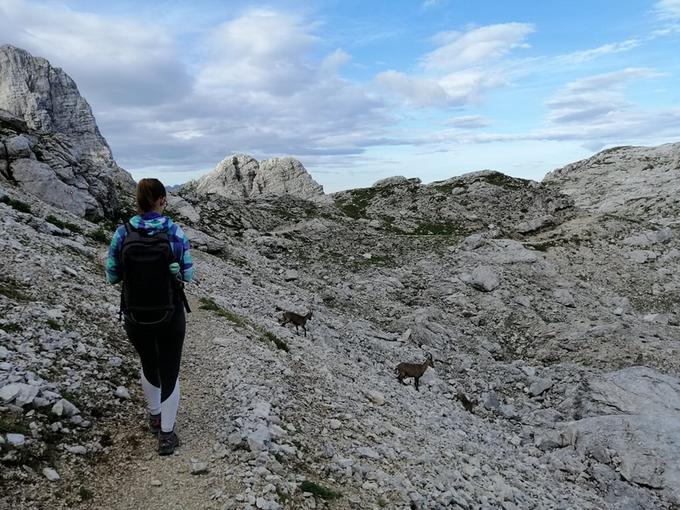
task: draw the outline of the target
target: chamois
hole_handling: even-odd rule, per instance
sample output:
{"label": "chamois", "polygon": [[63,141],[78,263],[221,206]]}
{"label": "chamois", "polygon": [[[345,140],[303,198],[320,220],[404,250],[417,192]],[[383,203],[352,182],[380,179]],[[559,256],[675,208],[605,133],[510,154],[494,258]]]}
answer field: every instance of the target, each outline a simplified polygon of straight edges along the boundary
{"label": "chamois", "polygon": [[296,333],[298,333],[298,326],[302,326],[304,333],[305,338],[306,336],[306,322],[312,318],[312,312],[311,310],[305,315],[300,315],[293,312],[288,311],[284,311],[280,323],[283,327],[288,323],[294,324],[296,329]]}
{"label": "chamois", "polygon": [[414,377],[415,390],[419,391],[419,380],[426,371],[428,367],[434,367],[432,355],[428,352],[425,362],[421,363],[407,363],[405,362],[399,363],[395,369],[399,382],[404,383],[403,379],[407,377]]}

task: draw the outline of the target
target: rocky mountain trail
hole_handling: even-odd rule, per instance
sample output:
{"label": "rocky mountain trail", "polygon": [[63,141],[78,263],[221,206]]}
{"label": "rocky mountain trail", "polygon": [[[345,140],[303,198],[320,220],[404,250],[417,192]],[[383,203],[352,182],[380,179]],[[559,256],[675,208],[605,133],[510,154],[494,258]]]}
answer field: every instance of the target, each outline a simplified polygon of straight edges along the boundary
{"label": "rocky mountain trail", "polygon": [[[237,161],[242,189],[222,194],[214,185],[181,187],[170,196],[168,214],[183,225],[192,242],[197,278],[189,287],[195,311],[190,317],[182,377],[184,393],[177,427],[184,444],[172,458],[160,459],[145,424],[136,356],[118,323],[118,288],[104,284],[102,265],[117,218],[131,199],[132,178],[121,169],[123,186],[116,185],[116,172],[73,82],[41,59],[2,46],[0,64],[15,70],[0,82],[0,142],[0,508],[161,508],[280,509],[605,508],[674,508],[680,505],[678,433],[680,382],[680,244],[676,201],[678,145],[611,149],[557,171],[539,183],[484,170],[430,184],[398,177],[381,180],[372,187],[307,198],[289,192],[252,194],[258,174]],[[48,109],[6,91],[27,76],[54,76],[64,88]],[[416,389],[412,379],[401,385],[394,370],[400,362],[422,363],[429,354],[433,360]],[[59,107],[68,98],[91,129],[86,141],[76,139]],[[282,310],[311,314],[306,336],[280,321]],[[101,161],[77,159],[79,144],[92,142],[103,151]],[[59,201],[44,191],[69,186]]]}

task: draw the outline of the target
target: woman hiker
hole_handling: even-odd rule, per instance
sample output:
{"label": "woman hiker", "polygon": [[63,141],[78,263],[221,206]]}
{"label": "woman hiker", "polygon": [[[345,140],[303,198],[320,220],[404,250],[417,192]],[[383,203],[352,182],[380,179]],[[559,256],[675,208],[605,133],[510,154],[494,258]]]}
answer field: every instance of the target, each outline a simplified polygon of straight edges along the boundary
{"label": "woman hiker", "polygon": [[139,213],[117,229],[110,244],[106,266],[107,282],[114,284],[122,281],[121,309],[124,319],[124,328],[141,359],[141,383],[148,407],[150,430],[158,435],[160,456],[172,454],[180,441],[174,430],[180,395],[178,375],[185,332],[185,305],[188,311],[182,283],[192,281],[194,271],[188,240],[180,227],[162,213],[167,205],[166,189],[158,179],[144,178],[137,185],[136,196]]}

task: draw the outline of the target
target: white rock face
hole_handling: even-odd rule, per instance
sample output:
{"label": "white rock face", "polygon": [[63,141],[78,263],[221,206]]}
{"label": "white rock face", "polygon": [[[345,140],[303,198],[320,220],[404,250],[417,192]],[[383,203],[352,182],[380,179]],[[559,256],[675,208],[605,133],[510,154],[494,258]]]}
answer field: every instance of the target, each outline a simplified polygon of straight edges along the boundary
{"label": "white rock face", "polygon": [[17,184],[49,203],[79,215],[94,218],[114,214],[135,187],[131,176],[115,163],[108,145],[100,133],[89,105],[81,95],[72,79],[61,69],[52,67],[48,61],[9,45],[2,45],[0,49],[0,109],[5,111],[0,116],[0,146],[5,146],[0,153],[0,177]]}
{"label": "white rock face", "polygon": [[585,403],[588,417],[567,425],[568,440],[580,451],[593,456],[601,462],[619,465],[620,474],[628,481],[664,491],[671,502],[680,506],[680,403],[680,379],[662,374],[655,370],[642,367],[632,367],[593,378],[590,382],[589,401]]}
{"label": "white rock face", "polygon": [[323,187],[315,182],[301,163],[292,157],[284,157],[282,158],[273,158],[262,161],[254,181],[251,196],[271,194],[277,195],[282,194],[289,194],[303,198],[310,198],[323,195]]}
{"label": "white rock face", "polygon": [[258,163],[253,157],[243,154],[236,154],[227,157],[219,163],[214,171],[189,184],[190,188],[199,193],[214,193],[231,198],[252,198],[265,195],[277,195],[288,194],[307,199],[323,195],[323,187],[316,183],[299,161],[290,157],[268,159]]}
{"label": "white rock face", "polygon": [[542,181],[548,185],[559,187],[562,192],[572,197],[577,205],[591,211],[623,213],[632,217],[661,220],[676,216],[680,210],[676,198],[680,190],[680,180],[676,177],[680,166],[680,142],[653,147],[620,147],[605,150],[585,160],[573,163],[549,173]]}

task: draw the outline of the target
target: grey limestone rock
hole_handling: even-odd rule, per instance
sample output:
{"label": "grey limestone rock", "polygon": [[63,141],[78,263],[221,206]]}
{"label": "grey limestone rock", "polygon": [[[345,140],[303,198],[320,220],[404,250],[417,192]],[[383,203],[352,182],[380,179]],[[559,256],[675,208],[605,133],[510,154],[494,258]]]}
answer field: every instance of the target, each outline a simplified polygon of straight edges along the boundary
{"label": "grey limestone rock", "polygon": [[479,266],[474,269],[471,274],[465,277],[467,283],[476,289],[486,292],[491,292],[500,286],[500,279],[497,273],[490,266]]}
{"label": "grey limestone rock", "polygon": [[253,157],[243,154],[236,154],[227,157],[219,163],[214,171],[187,185],[186,189],[202,194],[213,193],[227,197],[243,199],[268,195],[278,195],[287,194],[303,198],[312,198],[323,195],[323,188],[314,181],[300,162],[290,157],[268,159],[258,163]]}
{"label": "grey limestone rock", "polygon": [[577,206],[596,212],[617,212],[633,218],[659,219],[676,217],[680,207],[673,199],[680,191],[680,183],[676,177],[680,158],[680,142],[653,147],[618,147],[605,150],[587,159],[570,164],[547,174],[543,181],[550,186],[554,186],[573,198]]}
{"label": "grey limestone rock", "polygon": [[[99,130],[89,105],[79,92],[75,83],[63,70],[54,67],[45,59],[32,56],[28,52],[9,45],[1,45],[0,50],[0,118],[0,127],[4,127],[11,132],[0,136],[0,145],[7,146],[6,157],[10,163],[4,172],[9,180],[18,184],[27,191],[56,206],[70,210],[80,216],[99,218],[105,215],[114,215],[129,199],[135,185],[131,176],[115,163],[109,147]],[[26,161],[37,163],[36,158],[45,166],[37,166]]]}
{"label": "grey limestone rock", "polygon": [[612,452],[613,457],[598,455],[604,461],[616,457],[621,475],[631,482],[664,490],[671,503],[680,504],[680,430],[677,425],[680,419],[680,379],[643,367],[632,367],[591,378],[583,405],[584,418],[568,424],[566,430],[571,443],[581,452],[596,454],[600,450],[604,449]]}

